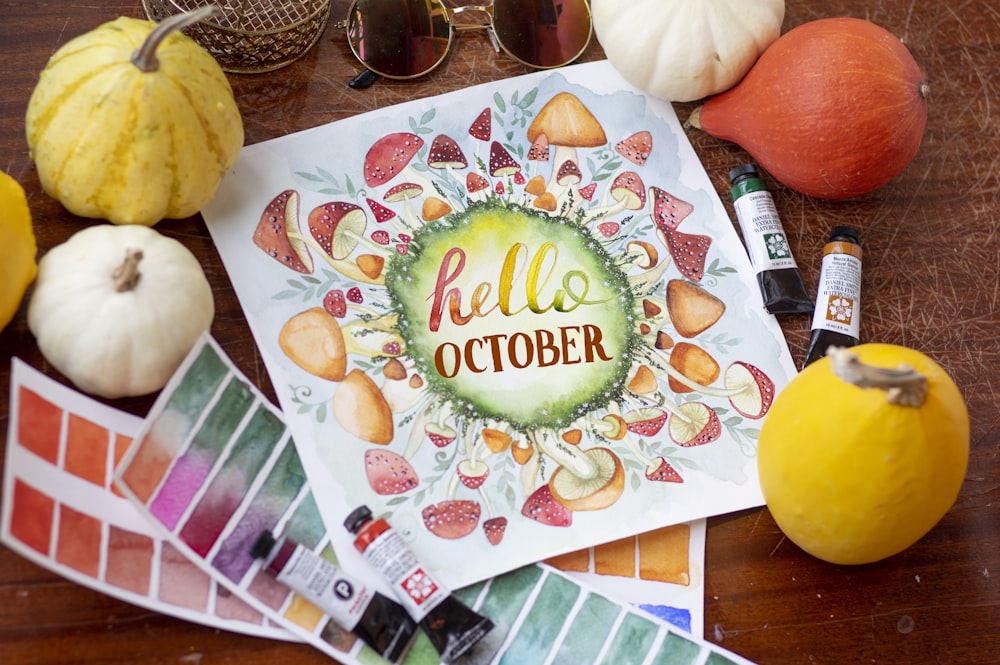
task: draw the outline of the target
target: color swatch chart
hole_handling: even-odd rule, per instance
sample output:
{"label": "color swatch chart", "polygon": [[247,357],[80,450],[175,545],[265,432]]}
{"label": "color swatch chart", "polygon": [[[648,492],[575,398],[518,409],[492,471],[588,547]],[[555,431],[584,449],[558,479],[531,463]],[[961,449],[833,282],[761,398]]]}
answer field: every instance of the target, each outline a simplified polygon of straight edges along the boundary
{"label": "color swatch chart", "polygon": [[142,425],[141,419],[108,407],[68,389],[15,359],[11,375],[11,412],[8,426],[0,537],[5,545],[37,564],[82,585],[145,608],[217,628],[285,640],[297,639],[215,581],[169,543],[112,485],[113,471]]}
{"label": "color swatch chart", "polygon": [[[175,547],[253,606],[342,662],[375,663],[377,656],[318,609],[275,582],[248,553],[264,528],[286,536],[337,562],[293,442],[279,412],[235,368],[210,336],[203,338],[159,397],[135,442],[119,466],[118,484],[150,519],[164,527]],[[532,565],[458,591],[461,598],[498,624],[490,639],[497,641],[487,663],[582,663],[583,653],[597,658],[594,663],[665,663],[669,664],[746,663],[713,645],[684,634],[670,624],[624,602],[612,600],[553,568]],[[439,662],[430,642],[421,634],[404,661],[408,665],[421,665]],[[358,576],[370,575],[370,570],[349,571]]]}
{"label": "color swatch chart", "polygon": [[120,464],[117,484],[152,524],[157,524],[180,552],[260,612],[338,660],[367,647],[316,607],[273,579],[249,553],[263,529],[285,535],[337,563],[295,447],[280,413],[237,371],[210,338],[203,338],[156,401],[131,449]]}

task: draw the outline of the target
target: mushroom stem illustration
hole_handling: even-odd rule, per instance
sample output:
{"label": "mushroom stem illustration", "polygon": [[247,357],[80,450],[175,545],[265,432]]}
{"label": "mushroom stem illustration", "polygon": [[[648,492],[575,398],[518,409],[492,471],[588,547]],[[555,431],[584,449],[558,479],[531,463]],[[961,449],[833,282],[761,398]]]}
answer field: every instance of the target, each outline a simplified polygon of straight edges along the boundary
{"label": "mushroom stem illustration", "polygon": [[362,266],[358,261],[347,258],[343,259],[336,259],[326,253],[320,245],[312,237],[300,234],[288,233],[288,239],[297,241],[306,245],[316,253],[332,268],[342,275],[352,280],[363,283],[377,285],[385,284],[385,278],[381,270],[375,271],[374,267]]}
{"label": "mushroom stem illustration", "polygon": [[643,209],[646,204],[645,186],[639,175],[630,171],[626,171],[617,176],[609,187],[609,192],[616,203],[608,206],[588,210],[585,217],[586,223],[591,224],[599,219],[606,219],[627,210],[638,211]]}
{"label": "mushroom stem illustration", "polygon": [[669,481],[678,482],[680,478],[676,471],[670,466],[665,457],[659,456],[652,458],[644,454],[637,443],[633,441],[630,436],[626,436],[623,440],[630,451],[646,468],[644,476],[648,479],[655,481]]}
{"label": "mushroom stem illustration", "polygon": [[548,430],[535,430],[528,433],[528,437],[538,450],[555,461],[558,465],[569,470],[578,478],[589,479],[596,477],[599,471],[597,466],[590,458],[573,447],[563,442],[552,432]]}
{"label": "mushroom stem illustration", "polygon": [[607,137],[601,125],[585,105],[574,94],[563,92],[557,94],[542,107],[528,129],[526,138],[534,143],[544,133],[551,152],[553,170],[549,181],[551,190],[561,165],[568,160],[578,165],[577,148],[604,146],[607,142]]}
{"label": "mushroom stem illustration", "polygon": [[724,388],[699,383],[689,378],[670,364],[669,355],[658,349],[647,349],[648,352],[667,362],[663,363],[663,371],[678,383],[704,395],[728,398],[732,406],[744,416],[754,419],[763,417],[769,409],[775,394],[774,383],[759,368],[741,361],[735,361],[727,369],[724,376]]}

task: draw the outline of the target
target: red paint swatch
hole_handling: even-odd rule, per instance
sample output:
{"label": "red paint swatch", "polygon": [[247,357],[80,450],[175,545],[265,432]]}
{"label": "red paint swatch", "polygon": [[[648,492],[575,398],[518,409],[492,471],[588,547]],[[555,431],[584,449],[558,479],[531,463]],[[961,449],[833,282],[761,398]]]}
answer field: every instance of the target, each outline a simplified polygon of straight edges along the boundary
{"label": "red paint swatch", "polygon": [[215,609],[216,616],[225,619],[232,619],[250,623],[263,624],[265,620],[263,614],[245,602],[239,597],[230,592],[225,587],[219,586],[217,588],[218,592],[216,600]]}
{"label": "red paint swatch", "polygon": [[18,418],[18,438],[22,446],[54,465],[58,464],[59,443],[62,424],[62,409],[27,388],[21,387],[18,394],[19,411]]}
{"label": "red paint swatch", "polygon": [[95,578],[99,576],[102,539],[102,521],[60,503],[59,510],[59,533],[55,557],[58,562]]}
{"label": "red paint swatch", "polygon": [[154,542],[150,537],[110,525],[109,535],[107,569],[105,580],[110,584],[143,595],[149,595],[154,553]]}
{"label": "red paint swatch", "polygon": [[14,488],[10,530],[13,535],[26,545],[48,557],[51,543],[52,526],[55,508],[55,503],[52,498],[16,478]]}
{"label": "red paint swatch", "polygon": [[68,419],[65,460],[64,465],[65,470],[100,487],[106,487],[108,475],[108,450],[110,433],[107,429],[71,412]]}

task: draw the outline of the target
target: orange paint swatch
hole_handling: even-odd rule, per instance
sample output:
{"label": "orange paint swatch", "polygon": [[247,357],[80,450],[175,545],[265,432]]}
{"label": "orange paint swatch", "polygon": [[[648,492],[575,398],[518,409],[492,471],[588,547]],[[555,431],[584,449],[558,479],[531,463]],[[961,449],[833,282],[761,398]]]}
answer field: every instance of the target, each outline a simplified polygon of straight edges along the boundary
{"label": "orange paint swatch", "polygon": [[635,577],[635,559],[636,539],[632,536],[594,547],[595,572],[598,574],[631,577]]}
{"label": "orange paint swatch", "polygon": [[686,524],[674,525],[638,535],[639,549],[639,575],[641,579],[650,580],[686,585],[690,584],[689,561],[688,557],[690,536],[690,526]]}
{"label": "orange paint swatch", "polygon": [[121,477],[122,481],[127,485],[140,501],[144,503],[148,501],[162,480],[174,459],[172,448],[166,443],[158,442],[154,431],[150,433],[143,442],[134,459]]}
{"label": "orange paint swatch", "polygon": [[92,577],[97,577],[99,573],[102,541],[102,523],[97,519],[61,503],[59,507],[59,533],[55,558],[61,563]]}
{"label": "orange paint swatch", "polygon": [[18,421],[18,439],[22,446],[54,465],[58,464],[59,444],[62,425],[62,409],[27,388],[21,387],[18,393],[19,414]]}
{"label": "orange paint swatch", "polygon": [[574,551],[546,559],[545,563],[563,571],[578,572],[590,572],[590,548],[583,549]]}
{"label": "orange paint swatch", "polygon": [[107,487],[108,474],[108,450],[110,434],[107,429],[76,414],[69,414],[66,440],[66,455],[64,463],[65,470],[100,487]]}

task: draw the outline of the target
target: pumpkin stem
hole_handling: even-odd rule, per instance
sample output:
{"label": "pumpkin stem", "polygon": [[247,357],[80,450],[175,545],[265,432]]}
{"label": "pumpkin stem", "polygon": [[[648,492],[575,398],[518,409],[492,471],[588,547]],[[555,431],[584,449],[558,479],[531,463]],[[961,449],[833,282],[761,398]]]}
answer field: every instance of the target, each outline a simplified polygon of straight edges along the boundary
{"label": "pumpkin stem", "polygon": [[697,129],[701,130],[702,128],[700,117],[703,107],[699,106],[693,110],[685,124],[686,126],[693,127]]}
{"label": "pumpkin stem", "polygon": [[177,14],[165,19],[157,25],[147,37],[143,44],[132,56],[131,62],[142,71],[147,73],[156,71],[159,67],[159,63],[156,57],[156,51],[160,44],[168,35],[176,30],[182,30],[187,27],[210,17],[218,13],[220,8],[214,5],[209,5],[189,12]]}
{"label": "pumpkin stem", "polygon": [[927,390],[927,377],[906,364],[902,364],[897,368],[883,368],[863,363],[856,354],[843,347],[831,347],[828,351],[833,371],[838,378],[861,388],[878,388],[886,391],[888,403],[892,404],[917,408],[923,404]]}
{"label": "pumpkin stem", "polygon": [[138,265],[143,257],[143,250],[133,249],[127,249],[124,261],[112,273],[116,292],[121,293],[133,290],[136,286],[142,274],[138,271]]}

